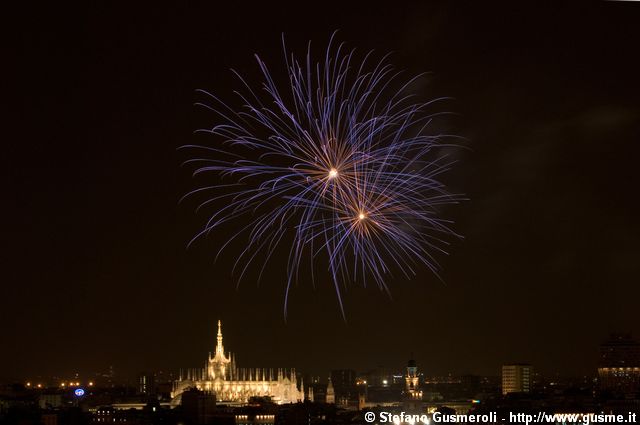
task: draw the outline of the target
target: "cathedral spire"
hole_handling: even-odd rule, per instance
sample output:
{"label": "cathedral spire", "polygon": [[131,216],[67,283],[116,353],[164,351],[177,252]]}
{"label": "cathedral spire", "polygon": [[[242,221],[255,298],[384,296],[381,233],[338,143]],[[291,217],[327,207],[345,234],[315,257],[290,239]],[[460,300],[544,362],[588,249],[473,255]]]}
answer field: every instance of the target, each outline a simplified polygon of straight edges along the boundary
{"label": "cathedral spire", "polygon": [[217,342],[216,349],[216,354],[221,353],[219,354],[224,354],[222,331],[221,330],[221,320],[218,320]]}

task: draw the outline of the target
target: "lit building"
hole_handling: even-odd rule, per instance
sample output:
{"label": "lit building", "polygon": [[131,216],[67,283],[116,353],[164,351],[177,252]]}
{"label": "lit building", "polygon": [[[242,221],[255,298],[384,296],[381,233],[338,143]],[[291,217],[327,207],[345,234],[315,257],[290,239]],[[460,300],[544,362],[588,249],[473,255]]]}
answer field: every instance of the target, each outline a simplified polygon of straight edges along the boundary
{"label": "lit building", "polygon": [[511,393],[527,393],[531,391],[532,370],[532,366],[527,364],[511,364],[502,366],[502,394],[505,395]]}
{"label": "lit building", "polygon": [[419,412],[424,411],[423,393],[420,387],[420,380],[418,372],[417,364],[412,355],[407,364],[404,376],[404,388],[402,393],[403,397],[402,406],[404,410],[411,412]]}
{"label": "lit building", "polygon": [[415,360],[410,359],[407,365],[405,377],[405,394],[408,398],[413,399],[422,399],[422,392],[419,387],[419,378],[417,370],[417,365]]}
{"label": "lit building", "polygon": [[154,395],[156,387],[155,382],[155,377],[153,374],[143,373],[138,376],[138,394]]}
{"label": "lit building", "polygon": [[271,425],[275,424],[275,414],[256,414],[252,415],[244,414],[236,414],[234,418],[236,425],[252,425],[256,424],[265,425]]}
{"label": "lit building", "polygon": [[284,369],[238,368],[234,356],[230,353],[225,354],[220,320],[218,323],[217,342],[214,355],[210,353],[204,368],[191,369],[180,373],[179,379],[175,381],[171,395],[173,405],[179,404],[183,392],[191,388],[215,394],[217,400],[225,402],[239,402],[246,403],[252,397],[270,397],[272,401],[279,404],[303,401],[304,397],[304,388],[302,383],[298,389],[295,369]]}
{"label": "lit building", "polygon": [[335,404],[335,393],[331,378],[329,378],[326,391],[326,395],[325,402],[328,404]]}
{"label": "lit building", "polygon": [[600,358],[598,370],[599,390],[621,395],[631,395],[640,392],[640,344],[636,341],[632,339],[630,335],[618,334],[612,334],[610,339],[600,346]]}

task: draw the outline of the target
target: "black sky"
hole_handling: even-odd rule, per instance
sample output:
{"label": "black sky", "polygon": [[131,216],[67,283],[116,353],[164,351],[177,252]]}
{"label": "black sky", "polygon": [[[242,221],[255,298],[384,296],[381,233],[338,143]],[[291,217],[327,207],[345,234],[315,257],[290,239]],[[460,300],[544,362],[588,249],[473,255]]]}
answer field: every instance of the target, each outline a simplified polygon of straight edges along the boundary
{"label": "black sky", "polygon": [[[296,366],[298,370],[324,374],[331,368],[401,367],[412,351],[425,374],[464,373],[496,374],[503,362],[528,361],[544,373],[581,374],[594,372],[598,344],[612,331],[631,331],[640,337],[638,314],[640,255],[639,201],[640,69],[638,62],[640,2],[580,2],[549,5],[472,2],[311,3],[263,4],[204,2],[170,7],[118,5],[70,7],[59,4],[12,11],[5,41],[11,45],[4,67],[17,72],[4,79],[8,112],[3,138],[4,227],[2,257],[0,379],[101,370],[111,365],[126,375],[145,370],[200,366],[213,346],[216,319],[223,319],[226,347],[234,352],[241,366]],[[291,47],[300,53],[309,39],[322,48],[336,28],[340,40],[361,51],[394,52],[390,61],[410,74],[430,72],[422,97],[452,96],[445,108],[458,113],[450,123],[472,148],[458,152],[460,163],[445,179],[455,191],[463,191],[471,200],[448,212],[465,240],[454,243],[449,256],[442,259],[444,285],[425,271],[411,282],[396,282],[392,300],[373,288],[351,287],[346,294],[347,323],[342,320],[330,284],[319,284],[316,291],[302,281],[294,290],[288,323],[282,316],[284,274],[278,269],[259,286],[245,281],[237,291],[227,262],[213,264],[215,237],[187,251],[184,246],[202,222],[190,206],[176,204],[191,184],[176,147],[194,141],[193,130],[213,124],[213,118],[194,107],[198,87],[229,97],[235,87],[229,68],[255,76],[254,52],[276,67],[281,61],[280,34],[284,32]]]}

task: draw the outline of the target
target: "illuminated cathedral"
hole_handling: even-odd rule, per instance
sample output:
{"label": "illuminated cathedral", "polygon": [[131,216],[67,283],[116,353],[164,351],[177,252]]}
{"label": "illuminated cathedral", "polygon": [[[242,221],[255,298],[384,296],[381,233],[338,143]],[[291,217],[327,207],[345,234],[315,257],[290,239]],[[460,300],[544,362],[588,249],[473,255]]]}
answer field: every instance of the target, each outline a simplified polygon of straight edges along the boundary
{"label": "illuminated cathedral", "polygon": [[283,369],[241,368],[237,367],[234,356],[230,353],[225,354],[220,320],[218,322],[217,342],[214,355],[210,353],[204,368],[190,369],[186,371],[181,371],[179,378],[174,383],[171,395],[174,403],[179,403],[183,392],[191,388],[214,393],[217,401],[245,403],[252,397],[270,397],[272,401],[279,404],[303,401],[304,397],[304,387],[303,383],[298,387],[295,369]]}

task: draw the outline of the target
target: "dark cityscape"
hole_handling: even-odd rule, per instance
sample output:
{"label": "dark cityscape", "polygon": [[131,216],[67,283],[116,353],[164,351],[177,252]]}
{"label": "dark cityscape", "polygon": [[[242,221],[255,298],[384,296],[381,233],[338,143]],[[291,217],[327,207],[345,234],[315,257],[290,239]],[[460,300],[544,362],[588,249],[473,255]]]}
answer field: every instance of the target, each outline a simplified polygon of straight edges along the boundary
{"label": "dark cityscape", "polygon": [[560,424],[637,423],[640,410],[640,237],[637,160],[640,156],[640,1],[527,3],[436,1],[385,3],[383,2],[270,3],[196,2],[153,4],[11,4],[5,14],[7,111],[3,175],[6,186],[0,352],[0,424],[318,424],[556,423]]}

